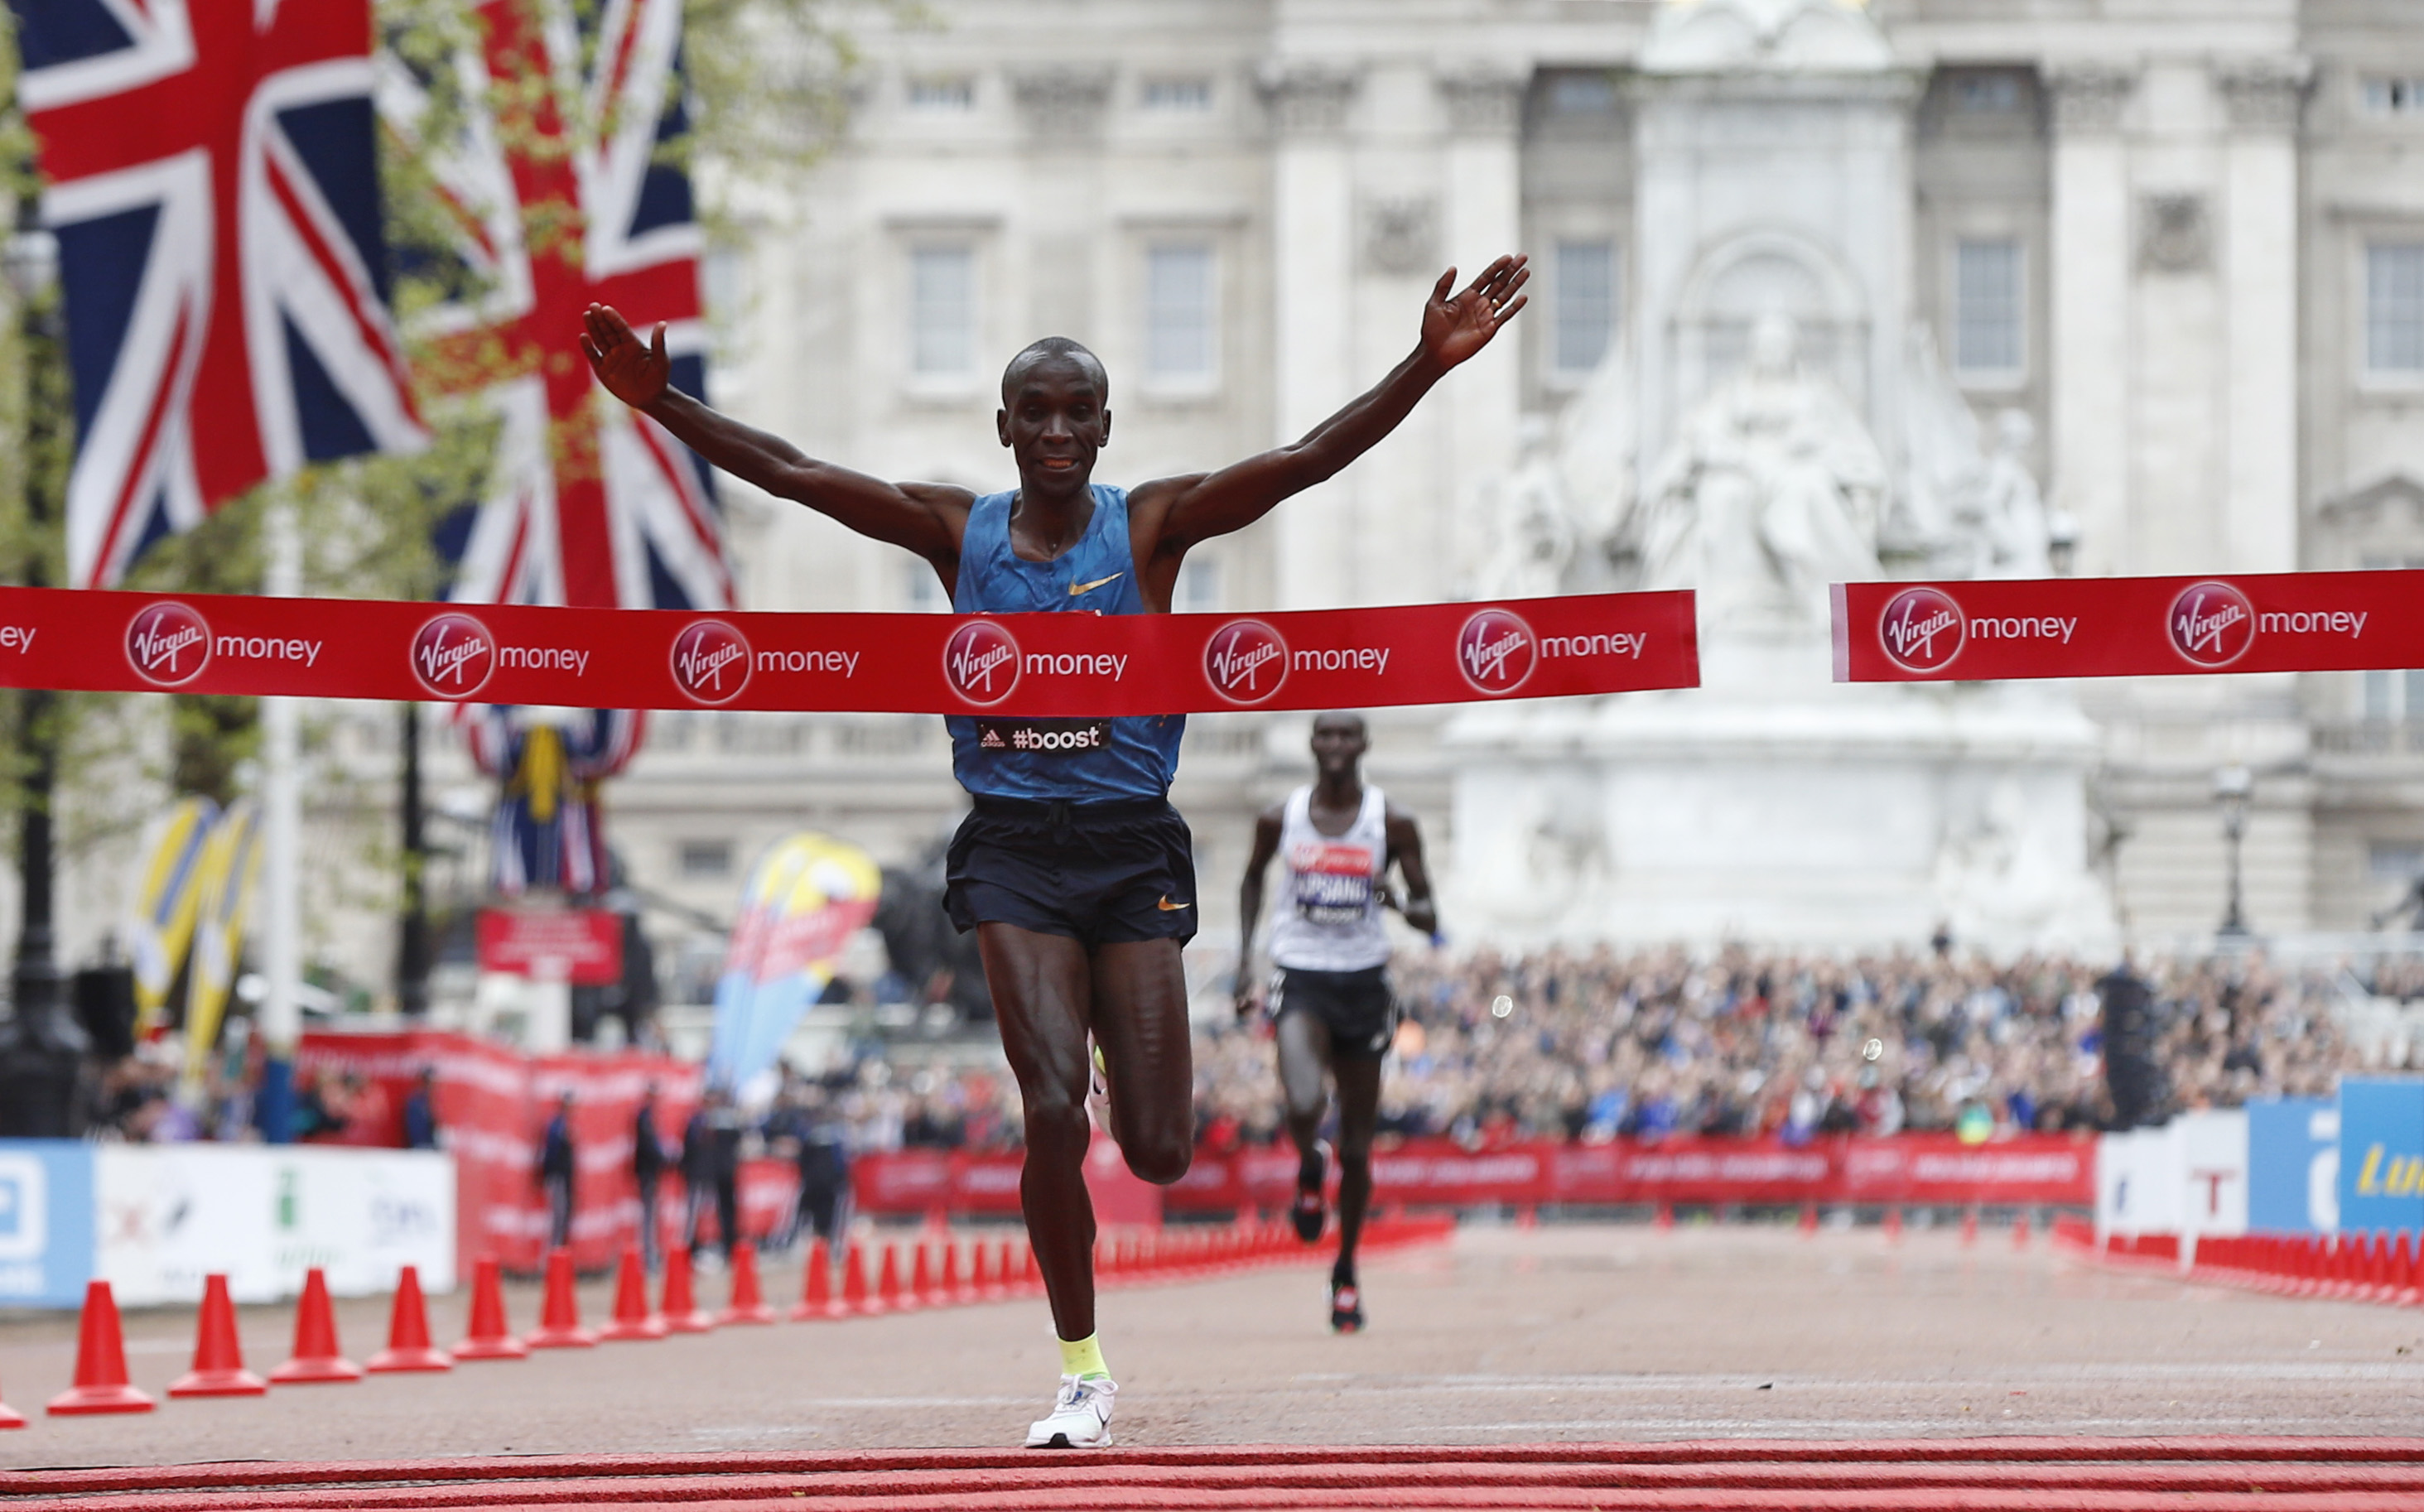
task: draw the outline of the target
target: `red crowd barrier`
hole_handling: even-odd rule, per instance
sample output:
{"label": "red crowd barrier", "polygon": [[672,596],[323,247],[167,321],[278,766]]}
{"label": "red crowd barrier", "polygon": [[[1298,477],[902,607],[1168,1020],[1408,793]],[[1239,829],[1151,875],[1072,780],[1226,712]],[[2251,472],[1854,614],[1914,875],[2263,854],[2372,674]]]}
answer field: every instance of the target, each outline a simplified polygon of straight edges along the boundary
{"label": "red crowd barrier", "polygon": [[1998,580],[1936,583],[1860,582],[1833,587],[1834,673],[1836,681],[1970,680],[2411,668],[2424,664],[2424,570],[2378,570],[2210,577]]}
{"label": "red crowd barrier", "polygon": [[[1657,1203],[1787,1205],[1804,1202],[1963,1206],[2093,1206],[2095,1147],[2092,1137],[2030,1136],[1982,1145],[1966,1145],[1951,1135],[1921,1134],[1881,1138],[1836,1137],[1794,1146],[1774,1139],[1689,1138],[1589,1145],[1537,1141],[1473,1152],[1446,1139],[1414,1139],[1374,1154],[1375,1202],[1419,1206]],[[1006,1216],[1018,1211],[1019,1154],[904,1151],[862,1156],[853,1165],[854,1198],[863,1212],[896,1215],[932,1211]],[[1277,1146],[1225,1156],[1199,1154],[1189,1172],[1165,1193],[1165,1207],[1174,1213],[1283,1207],[1293,1195],[1298,1162],[1292,1149]]]}
{"label": "red crowd barrier", "polygon": [[[2424,1304],[2424,1252],[2417,1234],[2406,1231],[2336,1234],[2256,1234],[2200,1236],[2189,1252],[2189,1275],[2196,1281],[2292,1296],[2318,1297],[2406,1306]],[[2150,1265],[2169,1271],[2180,1267],[2183,1237],[2174,1233],[2109,1234],[2098,1251],[2093,1229],[2083,1223],[2059,1227],[2057,1241],[2109,1264]]]}
{"label": "red crowd barrier", "polygon": [[1695,687],[1698,680],[1694,596],[1682,591],[1269,613],[1257,616],[1039,614],[723,613],[0,588],[0,687],[483,702],[587,707],[928,712],[1088,718],[1207,711],[1430,704]]}
{"label": "red crowd barrier", "polygon": [[[514,1270],[536,1271],[548,1238],[548,1210],[535,1172],[542,1137],[560,1092],[572,1091],[576,1174],[571,1251],[580,1270],[604,1270],[638,1234],[639,1205],[632,1166],[634,1119],[641,1095],[651,1082],[659,1089],[657,1129],[672,1155],[701,1092],[701,1068],[689,1062],[637,1052],[534,1058],[468,1035],[431,1029],[377,1034],[313,1033],[305,1035],[297,1055],[298,1074],[350,1072],[363,1079],[365,1092],[342,1130],[317,1142],[391,1148],[402,1144],[402,1107],[423,1066],[434,1072],[435,1118],[456,1166],[458,1271],[469,1277],[475,1254],[491,1254]],[[669,1166],[660,1195],[659,1226],[668,1239],[678,1233],[685,1195],[678,1171]],[[763,1213],[756,1226],[744,1216],[744,1231],[765,1233]],[[789,1201],[788,1187],[775,1198],[776,1208]]]}

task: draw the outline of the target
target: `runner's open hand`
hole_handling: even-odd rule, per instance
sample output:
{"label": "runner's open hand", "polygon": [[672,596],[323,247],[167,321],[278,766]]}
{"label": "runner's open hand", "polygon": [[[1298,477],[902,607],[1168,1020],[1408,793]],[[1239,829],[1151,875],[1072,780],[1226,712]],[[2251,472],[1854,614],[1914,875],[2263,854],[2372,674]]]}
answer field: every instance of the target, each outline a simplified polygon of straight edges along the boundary
{"label": "runner's open hand", "polygon": [[611,306],[592,303],[585,311],[582,347],[600,383],[618,399],[636,408],[647,406],[662,394],[669,381],[670,362],[666,348],[666,325],[657,322],[651,344],[644,346],[625,318]]}
{"label": "runner's open hand", "polygon": [[1453,368],[1478,352],[1529,299],[1520,292],[1528,279],[1527,257],[1503,254],[1463,291],[1450,294],[1457,270],[1451,266],[1438,280],[1425,307],[1420,338],[1425,350],[1444,368]]}

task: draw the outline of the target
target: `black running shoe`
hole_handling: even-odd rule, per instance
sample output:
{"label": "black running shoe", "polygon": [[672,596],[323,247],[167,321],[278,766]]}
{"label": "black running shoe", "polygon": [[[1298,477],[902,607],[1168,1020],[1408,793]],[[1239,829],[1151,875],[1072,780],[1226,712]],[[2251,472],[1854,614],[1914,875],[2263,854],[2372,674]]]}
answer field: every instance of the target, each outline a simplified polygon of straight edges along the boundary
{"label": "black running shoe", "polygon": [[1323,1198],[1319,1190],[1300,1190],[1291,1208],[1291,1218],[1295,1232],[1302,1242],[1309,1245],[1319,1241],[1325,1225],[1326,1210]]}
{"label": "black running shoe", "polygon": [[1364,1325],[1364,1316],[1360,1305],[1360,1290],[1354,1281],[1341,1281],[1333,1279],[1330,1288],[1331,1309],[1331,1326],[1335,1333],[1358,1333]]}

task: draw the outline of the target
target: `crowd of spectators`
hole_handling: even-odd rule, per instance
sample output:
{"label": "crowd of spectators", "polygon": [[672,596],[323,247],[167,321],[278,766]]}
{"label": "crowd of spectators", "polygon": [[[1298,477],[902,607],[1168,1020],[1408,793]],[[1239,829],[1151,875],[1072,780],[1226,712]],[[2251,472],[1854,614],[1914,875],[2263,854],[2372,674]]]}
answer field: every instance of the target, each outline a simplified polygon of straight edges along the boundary
{"label": "crowd of spectators", "polygon": [[[2110,964],[2034,955],[1999,963],[1945,950],[1839,959],[1729,949],[1699,957],[1676,949],[1623,954],[1604,948],[1524,954],[1423,952],[1399,959],[1393,973],[1404,1014],[1381,1090],[1382,1138],[1443,1136],[1477,1147],[1517,1139],[1655,1138],[1678,1134],[1801,1138],[1832,1133],[1960,1129],[1980,1133],[2112,1127],[2097,982]],[[2333,1010],[2351,984],[2343,973],[2275,967],[2256,955],[2148,963],[2133,969],[2151,987],[2155,1117],[2270,1095],[2330,1095],[2336,1075],[2357,1065]],[[894,1067],[874,1057],[818,1091],[853,1149],[1015,1149],[1022,1136],[1015,1087],[1003,1070]],[[95,1123],[123,1138],[231,1138],[249,1121],[242,1054],[215,1065],[199,1104],[171,1097],[176,1058],[137,1056],[111,1070],[102,1088]],[[1217,1151],[1279,1139],[1273,1042],[1265,1022],[1201,1027],[1194,1042],[1198,1138]],[[308,1073],[296,1096],[305,1131],[342,1129],[379,1090]],[[2391,998],[2424,991],[2415,962],[2383,963],[2364,986]]]}
{"label": "crowd of spectators", "polygon": [[[1685,1134],[1799,1138],[1824,1134],[1967,1129],[1979,1134],[2109,1128],[2115,1118],[2103,1080],[2102,963],[2037,955],[1998,963],[1948,951],[1836,959],[1729,950],[1699,958],[1675,949],[1624,955],[1607,949],[1521,955],[1426,953],[1400,958],[1393,971],[1404,1015],[1382,1087],[1381,1137],[1443,1136],[1477,1147],[1521,1138],[1592,1140]],[[2272,1095],[2330,1095],[2336,1075],[2357,1067],[2333,1011],[2349,985],[2337,971],[2277,968],[2257,956],[2158,963],[2133,968],[2151,989],[2157,1117]],[[1020,1136],[1015,1088],[1000,1072],[901,1071],[870,1061],[835,1096],[857,1148],[1014,1148]],[[1280,1139],[1274,1047],[1267,1026],[1257,1021],[1199,1028],[1194,1044],[1198,1139],[1218,1152]],[[2408,963],[2384,967],[2388,996],[2416,974]]]}

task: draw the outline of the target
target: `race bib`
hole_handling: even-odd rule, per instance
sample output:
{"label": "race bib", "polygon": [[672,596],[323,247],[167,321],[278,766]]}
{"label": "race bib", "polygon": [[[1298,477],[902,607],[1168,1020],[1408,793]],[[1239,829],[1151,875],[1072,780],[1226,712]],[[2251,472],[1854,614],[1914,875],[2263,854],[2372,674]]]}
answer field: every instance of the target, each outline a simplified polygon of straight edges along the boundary
{"label": "race bib", "polygon": [[1289,860],[1294,878],[1295,906],[1300,916],[1316,924],[1341,925],[1361,921],[1367,914],[1373,896],[1373,853],[1368,847],[1329,843],[1299,847]]}
{"label": "race bib", "polygon": [[1056,756],[1076,756],[1108,749],[1110,727],[1108,719],[1081,720],[1062,719],[997,719],[981,718],[977,720],[978,750],[989,753],[1014,753]]}

